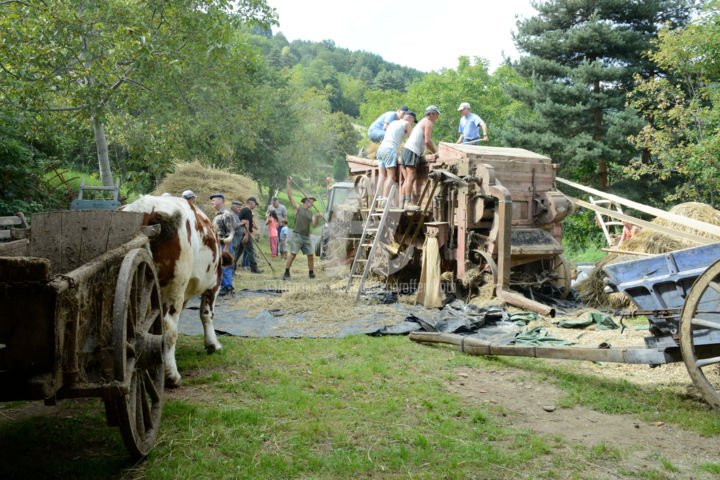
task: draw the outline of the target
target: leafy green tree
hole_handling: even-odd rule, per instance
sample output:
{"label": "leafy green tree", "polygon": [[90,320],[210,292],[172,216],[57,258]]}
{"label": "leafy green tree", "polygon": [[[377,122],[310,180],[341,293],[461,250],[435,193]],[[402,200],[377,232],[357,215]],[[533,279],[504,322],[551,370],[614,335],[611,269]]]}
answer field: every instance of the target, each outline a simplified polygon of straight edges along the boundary
{"label": "leafy green tree", "polygon": [[631,139],[637,147],[650,149],[650,157],[635,159],[626,171],[634,179],[658,179],[665,182],[674,178],[680,179],[675,190],[667,196],[667,200],[687,199],[717,204],[717,192],[720,187],[720,93],[720,67],[717,60],[720,56],[720,2],[716,0],[707,4],[699,17],[683,28],[673,29],[668,27],[660,31],[657,48],[649,57],[661,67],[669,71],[670,75],[644,79],[636,77],[638,84],[629,97],[630,105],[639,110],[648,121],[644,128]]}
{"label": "leafy green tree", "polygon": [[0,103],[5,108],[41,116],[51,112],[73,114],[93,126],[100,173],[104,185],[112,185],[112,180],[106,135],[108,112],[121,109],[135,100],[137,92],[144,90],[161,90],[168,94],[173,84],[156,81],[162,77],[155,75],[152,82],[147,81],[158,71],[194,74],[192,62],[188,61],[187,52],[196,52],[200,45],[205,55],[225,49],[232,36],[233,24],[241,20],[268,24],[273,21],[274,11],[262,0],[207,0],[200,5],[191,0],[170,3],[158,0],[105,1],[101,2],[85,0],[70,3],[62,0],[45,0],[41,2],[1,2],[0,10]]}
{"label": "leafy green tree", "polygon": [[460,57],[457,69],[445,69],[427,74],[420,80],[413,82],[405,93],[396,90],[380,91],[369,91],[365,93],[366,102],[361,108],[361,118],[364,124],[368,125],[384,112],[394,110],[406,103],[421,119],[427,106],[436,104],[442,113],[433,128],[433,140],[438,141],[454,142],[459,138],[458,129],[460,116],[457,109],[461,102],[469,102],[473,112],[478,113],[488,125],[490,144],[500,144],[493,137],[494,132],[504,126],[514,115],[527,114],[528,109],[521,103],[512,99],[504,90],[503,85],[526,83],[507,66],[502,66],[493,75],[489,74],[487,61],[476,57],[472,63],[468,57]]}
{"label": "leafy green tree", "polygon": [[531,81],[531,86],[518,86],[508,89],[512,96],[530,107],[533,115],[516,117],[502,133],[505,143],[524,147],[547,154],[561,164],[563,174],[585,181],[593,181],[603,187],[609,186],[609,174],[627,164],[638,152],[625,138],[641,129],[642,121],[625,107],[625,95],[632,88],[634,75],[646,78],[659,74],[658,67],[645,56],[662,24],[679,25],[685,24],[692,10],[690,1],[650,0],[629,1],[619,0],[552,0],[534,4],[539,14],[528,19],[519,21],[515,43],[524,54],[515,65],[520,74]]}

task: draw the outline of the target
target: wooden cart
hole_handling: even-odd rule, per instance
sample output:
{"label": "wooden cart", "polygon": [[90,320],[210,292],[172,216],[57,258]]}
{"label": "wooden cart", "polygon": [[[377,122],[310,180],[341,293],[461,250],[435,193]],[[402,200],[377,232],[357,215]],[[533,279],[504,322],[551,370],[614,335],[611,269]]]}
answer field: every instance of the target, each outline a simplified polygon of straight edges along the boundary
{"label": "wooden cart", "polygon": [[711,406],[720,412],[720,242],[621,263],[605,265],[608,289],[626,294],[639,309],[633,315],[646,315],[651,336],[645,338],[645,346],[631,346],[613,347],[609,345],[563,347],[490,344],[471,337],[449,334],[422,332],[410,334],[410,339],[418,342],[454,344],[462,352],[478,355],[518,356],[656,365],[684,361],[692,381],[702,396]]}
{"label": "wooden cart", "polygon": [[160,424],[164,385],[162,301],[156,270],[147,246],[150,238],[158,232],[156,228],[142,226],[143,214],[117,211],[58,211],[32,215],[29,239],[0,244],[0,401],[41,399],[52,406],[57,399],[75,397],[101,397],[105,405],[108,425],[119,426],[127,448],[136,458],[146,455],[155,442]]}

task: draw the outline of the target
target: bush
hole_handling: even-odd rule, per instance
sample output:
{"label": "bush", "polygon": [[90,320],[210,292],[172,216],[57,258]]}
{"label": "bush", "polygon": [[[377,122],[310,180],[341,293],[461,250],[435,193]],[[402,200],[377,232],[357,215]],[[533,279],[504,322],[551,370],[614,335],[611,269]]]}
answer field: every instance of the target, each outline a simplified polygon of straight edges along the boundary
{"label": "bush", "polygon": [[605,245],[605,238],[601,228],[595,222],[595,213],[590,210],[584,209],[567,217],[563,222],[563,243],[569,246],[572,250],[577,251],[584,250],[590,248],[599,248]]}

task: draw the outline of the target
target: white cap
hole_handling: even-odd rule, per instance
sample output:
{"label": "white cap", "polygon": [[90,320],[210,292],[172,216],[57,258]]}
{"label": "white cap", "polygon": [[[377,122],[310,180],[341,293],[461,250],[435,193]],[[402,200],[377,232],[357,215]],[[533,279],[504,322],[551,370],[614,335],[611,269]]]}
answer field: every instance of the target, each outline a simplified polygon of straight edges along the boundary
{"label": "white cap", "polygon": [[182,192],[182,197],[186,199],[194,198],[195,196],[194,192],[191,190],[186,190]]}
{"label": "white cap", "polygon": [[164,193],[160,196],[165,197],[170,197],[173,195],[167,192]]}
{"label": "white cap", "polygon": [[470,109],[470,104],[467,102],[462,102],[458,108],[458,111],[461,111],[466,108]]}

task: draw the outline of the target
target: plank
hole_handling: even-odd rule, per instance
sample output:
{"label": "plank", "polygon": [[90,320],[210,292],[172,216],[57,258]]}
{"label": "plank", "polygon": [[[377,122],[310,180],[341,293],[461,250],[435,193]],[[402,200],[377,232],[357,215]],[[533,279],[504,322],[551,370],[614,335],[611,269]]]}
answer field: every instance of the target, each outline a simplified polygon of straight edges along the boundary
{"label": "plank", "polygon": [[74,268],[87,262],[99,256],[107,251],[107,243],[106,239],[109,231],[110,218],[107,211],[82,211],[80,219],[81,236],[80,241],[80,250],[78,263]]}
{"label": "plank", "polygon": [[5,217],[0,217],[0,226],[11,226],[22,225],[23,223],[19,216],[7,216]]}
{"label": "plank", "polygon": [[28,249],[29,241],[23,238],[22,240],[0,243],[0,256],[7,256],[11,257],[16,256],[28,256]]}
{"label": "plank", "polygon": [[[557,176],[556,180],[561,183],[591,194],[595,195],[621,205],[667,220],[714,235],[720,238],[720,226],[713,225],[708,223],[674,214],[669,212],[642,204],[611,194],[578,184]],[[706,241],[702,243],[715,243],[711,241]]]}
{"label": "plank", "polygon": [[83,240],[82,228],[83,218],[87,212],[74,212],[64,211],[55,213],[61,217],[60,234],[62,240],[60,272],[68,272],[73,270],[82,264]]}
{"label": "plank", "polygon": [[40,213],[34,213],[31,217],[32,225],[29,250],[30,256],[46,258],[50,261],[50,275],[61,273],[66,273],[61,270],[62,260],[62,242],[61,225],[62,223],[61,212],[42,212]]}
{"label": "plank", "polygon": [[578,205],[614,218],[627,221],[633,224],[672,236],[686,239],[703,245],[716,243],[717,240],[701,237],[687,232],[682,232],[639,219],[635,217],[602,207],[568,196],[568,199],[573,203]]}

